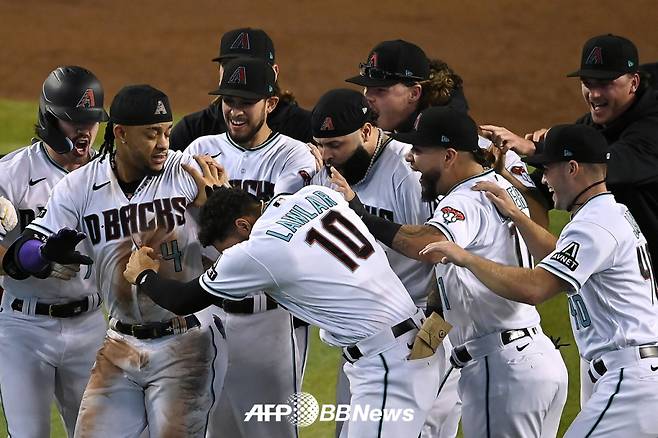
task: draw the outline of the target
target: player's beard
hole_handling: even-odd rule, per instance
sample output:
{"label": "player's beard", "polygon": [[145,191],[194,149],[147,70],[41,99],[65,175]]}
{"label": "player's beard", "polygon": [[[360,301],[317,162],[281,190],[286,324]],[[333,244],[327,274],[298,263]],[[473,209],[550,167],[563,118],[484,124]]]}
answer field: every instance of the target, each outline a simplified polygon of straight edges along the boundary
{"label": "player's beard", "polygon": [[365,176],[372,158],[368,152],[362,144],[359,144],[352,155],[340,166],[335,166],[350,185],[353,185],[361,181]]}
{"label": "player's beard", "polygon": [[262,127],[266,120],[266,116],[265,107],[264,107],[259,121],[249,130],[242,134],[236,134],[233,130],[230,121],[226,119],[227,126],[231,139],[235,142],[239,144],[243,144],[248,142],[255,137]]}
{"label": "player's beard", "polygon": [[429,172],[423,173],[420,181],[422,190],[421,195],[422,200],[426,202],[431,202],[435,201],[440,194],[437,188],[438,183],[441,177],[441,171],[437,169]]}

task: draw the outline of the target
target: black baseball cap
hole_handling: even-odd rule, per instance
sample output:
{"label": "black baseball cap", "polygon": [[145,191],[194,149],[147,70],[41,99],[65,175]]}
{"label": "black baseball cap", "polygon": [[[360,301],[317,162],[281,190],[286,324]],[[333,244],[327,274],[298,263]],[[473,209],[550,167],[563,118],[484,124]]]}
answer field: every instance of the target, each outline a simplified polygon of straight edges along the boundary
{"label": "black baseball cap", "polygon": [[317,138],[327,138],[338,137],[350,134],[356,131],[362,127],[364,123],[372,119],[372,112],[364,95],[358,91],[347,89],[334,89],[324,94],[319,100],[312,112],[311,117],[312,135]]}
{"label": "black baseball cap", "polygon": [[241,28],[225,32],[220,42],[220,48],[218,57],[211,59],[215,62],[221,62],[240,57],[252,57],[261,59],[272,65],[275,63],[275,52],[273,42],[266,32],[260,29],[244,28]]}
{"label": "black baseball cap", "polygon": [[580,70],[574,72],[567,75],[569,77],[582,77],[606,80],[613,80],[624,74],[637,72],[639,67],[638,52],[636,47],[633,42],[623,37],[610,34],[593,37],[584,44],[582,52]]}
{"label": "black baseball cap", "polygon": [[224,70],[221,82],[219,88],[209,94],[213,95],[234,96],[249,99],[264,99],[273,96],[275,92],[275,74],[271,65],[261,59],[244,57],[230,60],[224,66]]}
{"label": "black baseball cap", "polygon": [[402,142],[420,146],[433,146],[454,149],[464,151],[475,151],[479,148],[478,143],[478,129],[474,121],[465,113],[448,106],[440,106],[438,107],[430,107],[419,114],[411,131],[403,133],[393,133],[392,137]]}
{"label": "black baseball cap", "polygon": [[543,151],[539,154],[523,158],[523,161],[535,167],[550,163],[563,162],[574,160],[581,163],[606,163],[609,157],[608,146],[606,139],[599,131],[592,127],[581,124],[565,124],[552,127],[547,133],[545,138]]}
{"label": "black baseball cap", "polygon": [[402,40],[383,41],[373,48],[369,55],[366,63],[360,63],[360,75],[345,79],[349,82],[366,87],[387,87],[402,82],[415,82],[429,79],[430,71],[429,61],[424,51],[415,44]]}
{"label": "black baseball cap", "polygon": [[173,115],[167,94],[147,84],[141,84],[139,85],[129,85],[122,88],[113,99],[110,108],[110,122],[128,126],[135,126],[148,125],[157,123],[170,122],[173,120]]}

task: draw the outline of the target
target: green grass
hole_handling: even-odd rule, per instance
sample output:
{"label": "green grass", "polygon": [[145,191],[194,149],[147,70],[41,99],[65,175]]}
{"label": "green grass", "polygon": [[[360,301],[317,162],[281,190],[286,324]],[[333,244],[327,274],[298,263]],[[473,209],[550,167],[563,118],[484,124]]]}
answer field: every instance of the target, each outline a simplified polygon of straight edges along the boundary
{"label": "green grass", "polygon": [[[565,296],[560,296],[540,306],[539,310],[542,316],[542,324],[546,333],[561,337],[562,341],[571,345],[560,350],[568,367],[570,380],[568,400],[563,413],[559,435],[561,437],[579,410],[579,366],[577,349],[573,340]],[[320,404],[329,404],[335,401],[335,385],[339,360],[339,350],[324,345],[319,339],[317,329],[313,329],[309,356],[303,390],[314,395]],[[0,100],[0,154],[6,153],[22,146],[28,145],[33,135],[33,128],[37,112],[37,105],[32,102],[17,102]],[[334,424],[326,422],[316,422],[311,426],[302,430],[302,438],[328,438],[333,437]],[[51,423],[52,427],[51,436],[59,438],[66,436],[59,416],[53,406]],[[551,228],[554,233],[558,232],[568,220],[567,215],[552,211],[551,216]],[[5,430],[4,416],[0,410],[0,431]],[[100,132],[96,142],[98,144],[103,132]]]}

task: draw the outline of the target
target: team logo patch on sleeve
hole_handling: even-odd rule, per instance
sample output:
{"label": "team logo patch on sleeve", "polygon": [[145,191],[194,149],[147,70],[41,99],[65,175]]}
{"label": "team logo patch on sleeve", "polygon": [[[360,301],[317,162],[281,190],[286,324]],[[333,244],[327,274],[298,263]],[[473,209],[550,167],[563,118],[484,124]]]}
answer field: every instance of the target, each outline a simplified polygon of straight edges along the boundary
{"label": "team logo patch on sleeve", "polygon": [[580,245],[576,242],[570,242],[565,248],[551,256],[551,260],[554,260],[563,265],[567,267],[570,271],[575,271],[579,264],[576,259],[579,249]]}
{"label": "team logo patch on sleeve", "polygon": [[464,221],[465,217],[464,213],[452,207],[447,206],[441,208],[442,215],[445,224],[453,223],[459,221]]}
{"label": "team logo patch on sleeve", "polygon": [[304,182],[304,186],[306,186],[310,185],[312,179],[309,173],[305,170],[300,170],[298,173],[302,178]]}

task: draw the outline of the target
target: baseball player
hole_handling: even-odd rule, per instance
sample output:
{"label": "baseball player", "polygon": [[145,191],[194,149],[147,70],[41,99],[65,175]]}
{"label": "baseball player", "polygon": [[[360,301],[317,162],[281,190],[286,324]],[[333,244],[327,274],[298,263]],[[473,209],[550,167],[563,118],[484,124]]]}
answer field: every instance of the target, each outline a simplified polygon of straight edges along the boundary
{"label": "baseball player", "polygon": [[[225,63],[235,58],[250,57],[261,59],[271,65],[275,72],[275,77],[278,78],[280,67],[275,61],[275,50],[272,40],[264,30],[250,28],[239,28],[227,32],[221,37],[219,55],[211,61],[218,63],[220,84]],[[222,112],[221,97],[217,97],[206,109],[184,116],[172,129],[171,142],[172,150],[183,150],[193,141],[201,136],[221,134],[228,130]],[[310,124],[310,112],[298,106],[293,95],[288,91],[282,92],[279,83],[275,82],[274,88],[278,101],[268,118],[268,124],[272,130],[307,143],[311,139]],[[211,95],[218,94],[214,90]]]}
{"label": "baseball player", "polygon": [[[213,370],[213,361],[226,360],[219,326],[202,327],[194,315],[179,317],[158,306],[126,282],[122,274],[133,246],[150,245],[162,260],[163,275],[187,281],[202,272],[200,247],[193,229],[185,226],[185,211],[189,204],[204,201],[195,181],[183,168],[195,162],[192,157],[181,153],[168,153],[168,137],[172,122],[172,112],[166,94],[147,85],[125,86],[113,99],[102,155],[83,168],[64,177],[55,187],[43,213],[27,227],[26,234],[13,245],[5,256],[5,261],[13,254],[13,271],[35,273],[45,261],[75,258],[70,253],[80,239],[84,239],[85,252],[93,257],[93,281],[104,295],[110,316],[110,328],[100,349],[82,400],[75,433],[76,437],[118,436],[137,437],[148,426],[150,436],[180,436],[201,437],[205,435],[209,410],[213,402],[212,379],[222,379]],[[80,231],[61,230],[62,226]]]}
{"label": "baseball player", "polygon": [[[68,436],[72,437],[81,400],[96,354],[104,336],[106,324],[100,308],[101,298],[95,283],[88,277],[90,270],[78,271],[78,266],[48,265],[38,276],[20,280],[9,277],[4,278],[4,291],[0,308],[0,355],[4,358],[0,370],[0,388],[9,436],[44,437],[50,434],[51,403],[54,397]],[[0,193],[2,197],[2,217],[0,229],[0,256],[34,218],[43,212],[54,186],[70,172],[88,163],[93,155],[92,145],[99,129],[99,123],[108,120],[103,107],[104,94],[101,84],[92,72],[77,66],[62,66],[49,73],[42,87],[36,129],[40,140],[29,146],[21,148],[0,160]],[[19,227],[12,229],[18,219],[13,206],[18,210]]]}
{"label": "baseball player", "polygon": [[[288,422],[264,423],[243,421],[245,413],[256,403],[275,404],[284,402],[291,394],[300,390],[306,346],[306,327],[300,328],[295,335],[294,323],[289,312],[263,294],[238,300],[227,300],[214,310],[225,323],[229,353],[229,364],[220,401],[211,418],[209,431],[212,436],[223,434],[234,437],[266,436],[271,437],[296,437],[296,427]],[[276,106],[274,69],[267,63],[256,58],[240,58],[224,63],[225,72],[217,92],[222,98],[221,110],[228,129],[226,133],[201,137],[193,142],[185,151],[192,154],[208,154],[224,167],[232,186],[245,190],[266,202],[278,193],[293,193],[308,183],[315,170],[315,160],[305,144],[270,129],[266,120]],[[305,332],[298,349],[299,330]]]}
{"label": "baseball player", "polygon": [[[451,357],[453,365],[461,369],[459,392],[462,402],[462,425],[465,437],[493,436],[555,436],[566,397],[567,373],[561,357],[551,341],[541,330],[539,315],[534,307],[497,297],[466,270],[452,266],[436,265],[435,269],[446,320],[454,326],[449,336],[454,347]],[[406,134],[395,134],[394,138],[414,145],[407,157],[414,170],[420,171],[423,199],[430,201],[443,194],[433,218],[424,225],[399,225],[367,213],[343,178],[334,178],[339,188],[379,241],[411,258],[434,262],[418,253],[429,243],[447,240],[459,243],[473,251],[510,264],[529,266],[530,258],[525,243],[509,220],[501,215],[484,195],[471,190],[472,185],[480,181],[490,181],[510,192],[522,210],[527,211],[525,200],[511,184],[491,170],[485,170],[475,158],[479,151],[476,124],[465,114],[448,107],[433,107],[422,112],[413,131]]]}
{"label": "baseball player", "polygon": [[[411,146],[394,140],[373,125],[374,116],[363,94],[353,90],[337,89],[326,93],[320,98],[312,113],[312,125],[314,140],[319,146],[325,166],[334,166],[358,194],[362,201],[372,213],[388,220],[407,223],[422,224],[432,216],[430,204],[421,200],[421,190],[418,173],[412,170],[403,159]],[[382,245],[391,266],[410,294],[417,307],[427,310],[428,294],[434,277],[432,265],[408,258]],[[427,427],[427,435],[437,437],[454,437],[457,433],[460,405],[457,393],[458,372],[453,372],[445,382],[435,406],[439,407],[436,428]],[[350,398],[348,381],[340,369],[336,396],[338,404],[348,403]],[[446,374],[451,345],[447,339],[442,343],[443,349],[440,353],[441,375]],[[312,178],[314,183],[331,187],[330,168],[325,167]],[[336,426],[339,435],[342,422]]]}
{"label": "baseball player", "polygon": [[535,304],[567,291],[572,328],[581,356],[589,362],[589,378],[594,382],[593,393],[566,433],[565,437],[655,437],[658,430],[658,418],[655,414],[658,403],[658,309],[655,276],[650,262],[646,239],[625,205],[617,203],[604,182],[607,159],[610,155],[605,138],[593,128],[582,125],[557,125],[547,133],[543,152],[527,160],[533,166],[544,166],[544,180],[552,192],[556,208],[571,211],[572,217],[557,239],[521,215],[504,191],[483,184],[477,189],[493,191],[488,196],[504,214],[511,218],[529,243],[534,255],[542,261],[533,269],[505,266],[464,250],[449,242],[431,244],[421,252],[466,268],[497,295],[516,301]]}
{"label": "baseball player", "polygon": [[384,252],[364,225],[337,192],[321,186],[307,186],[292,195],[281,195],[273,198],[261,216],[262,203],[252,195],[236,189],[221,189],[212,195],[201,213],[200,238],[203,244],[212,244],[223,254],[208,271],[197,280],[185,284],[161,279],[158,273],[158,261],[149,257],[150,249],[144,248],[134,253],[126,269],[126,278],[157,302],[173,311],[194,304],[200,308],[217,299],[240,299],[246,296],[256,296],[263,291],[300,318],[320,327],[322,341],[342,348],[348,359],[344,369],[350,381],[352,410],[376,408],[383,412],[407,409],[408,418],[389,422],[383,417],[351,418],[348,429],[343,430],[341,437],[414,437],[419,434],[427,411],[432,404],[439,386],[438,355],[434,353],[424,358],[409,360],[410,346],[424,317],[389,266]]}

